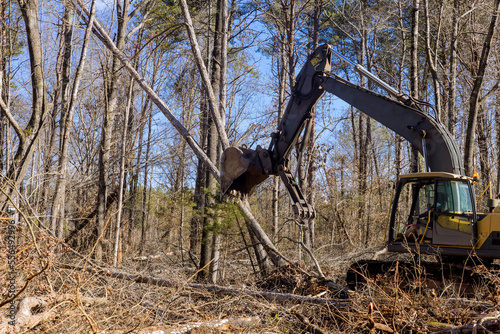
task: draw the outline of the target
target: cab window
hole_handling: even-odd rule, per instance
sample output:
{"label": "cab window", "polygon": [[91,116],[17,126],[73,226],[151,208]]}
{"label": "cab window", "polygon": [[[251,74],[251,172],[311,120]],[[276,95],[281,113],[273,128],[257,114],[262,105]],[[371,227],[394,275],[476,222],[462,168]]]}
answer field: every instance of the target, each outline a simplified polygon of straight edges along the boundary
{"label": "cab window", "polygon": [[438,180],[436,186],[436,212],[463,215],[472,214],[473,210],[472,202],[469,190],[468,184],[464,182],[451,180]]}

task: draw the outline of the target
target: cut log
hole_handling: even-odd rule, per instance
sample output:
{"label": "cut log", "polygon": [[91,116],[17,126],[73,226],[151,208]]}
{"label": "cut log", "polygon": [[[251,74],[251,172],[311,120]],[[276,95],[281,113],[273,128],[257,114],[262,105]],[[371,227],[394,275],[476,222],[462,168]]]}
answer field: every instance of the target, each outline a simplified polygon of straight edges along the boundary
{"label": "cut log", "polygon": [[254,297],[259,297],[274,302],[310,303],[310,304],[335,306],[337,308],[348,308],[350,303],[343,299],[321,298],[303,296],[286,293],[280,293],[264,291],[255,291],[247,289],[243,289],[231,288],[217,285],[213,285],[192,283],[180,283],[175,281],[157,278],[151,276],[127,273],[100,267],[96,268],[92,267],[86,267],[69,264],[60,264],[59,266],[64,269],[69,269],[84,270],[90,273],[131,281],[142,284],[148,284],[163,287],[181,288],[184,287],[201,290],[218,294],[227,295],[239,295],[243,294]]}

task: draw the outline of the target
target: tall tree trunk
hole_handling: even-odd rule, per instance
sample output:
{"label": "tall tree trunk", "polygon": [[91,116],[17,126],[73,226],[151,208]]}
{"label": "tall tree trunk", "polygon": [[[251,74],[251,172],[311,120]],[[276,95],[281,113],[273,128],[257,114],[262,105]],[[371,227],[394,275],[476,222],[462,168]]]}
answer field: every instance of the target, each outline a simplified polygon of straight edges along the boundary
{"label": "tall tree trunk", "polygon": [[369,174],[371,174],[369,165],[370,157],[370,153],[372,144],[371,123],[371,119],[367,116],[366,123],[366,134],[364,146],[363,151],[364,158],[363,167],[364,178],[363,182],[364,184],[363,195],[361,198],[363,214],[363,221],[367,221],[366,225],[365,240],[365,245],[370,246],[372,242],[369,237],[370,236],[371,226],[369,216],[369,212],[366,212],[368,207],[369,199],[369,195],[368,178]]}
{"label": "tall tree trunk", "polygon": [[[287,59],[285,53],[284,46],[282,42],[282,34],[278,32],[278,36],[275,40],[275,46],[279,51],[279,53],[276,62],[278,77],[278,105],[277,124],[280,123],[285,109],[286,89],[286,65]],[[273,233],[273,241],[278,241],[279,221],[279,192],[281,181],[280,176],[273,176],[272,205]],[[276,39],[280,38],[280,40]]]}
{"label": "tall tree trunk", "polygon": [[492,136],[488,132],[488,126],[484,108],[481,106],[479,106],[478,114],[477,131],[477,138],[479,153],[479,158],[481,174],[481,182],[483,189],[490,185],[491,177],[490,179],[491,170],[491,166],[489,162],[489,157],[488,138]]}
{"label": "tall tree trunk", "polygon": [[[435,56],[432,56],[431,43],[430,25],[429,10],[429,0],[424,0],[424,13],[426,26],[425,35],[425,43],[426,55],[430,70],[432,78],[434,90],[434,106],[436,114],[436,119],[444,123],[444,118],[441,109],[441,88],[439,79],[437,71],[437,52],[434,52]],[[435,40],[436,49],[439,44],[441,23],[441,19],[444,6],[445,2],[443,1],[440,6],[438,29],[433,36]]]}
{"label": "tall tree trunk", "polygon": [[289,81],[291,92],[295,85],[295,33],[295,25],[296,15],[295,10],[296,0],[287,0],[282,2],[282,9],[284,16],[284,21],[286,36],[286,41],[285,48],[287,56],[288,74]]}
{"label": "tall tree trunk", "polygon": [[[138,187],[140,168],[141,160],[143,149],[142,150],[144,133],[146,122],[147,124],[146,118],[150,113],[150,100],[147,95],[141,110],[139,121],[139,125],[137,145],[137,154],[135,158],[135,165],[131,176],[129,205],[129,221],[127,239],[126,244],[128,248],[132,247],[132,236],[138,220],[137,209],[139,205],[138,200]],[[156,75],[153,69],[153,79]]]}
{"label": "tall tree trunk", "polygon": [[[62,109],[64,114],[61,130],[61,143],[56,186],[52,208],[53,217],[52,224],[52,228],[58,237],[63,238],[64,214],[64,201],[66,190],[67,178],[66,171],[68,160],[69,143],[72,123],[81,78],[83,74],[83,69],[85,65],[87,49],[90,39],[94,16],[95,6],[95,1],[93,1],[91,7],[91,16],[85,31],[84,39],[79,64],[77,68],[74,81],[72,94],[69,97],[65,88],[69,86],[69,82],[64,78],[67,77],[69,81],[69,74],[70,66],[63,66],[63,97]],[[71,53],[72,45],[71,34],[65,44],[65,54]],[[74,13],[70,11],[68,15],[70,18]]]}
{"label": "tall tree trunk", "polygon": [[[209,83],[204,85],[204,89],[205,97],[202,103],[203,112],[205,131],[203,135],[206,141],[206,145],[205,150],[210,161],[214,162],[217,146],[214,132],[215,128],[213,107],[219,104],[214,100],[217,95],[213,89],[214,81],[214,74],[215,68],[218,68],[218,64],[213,64],[216,52],[218,40],[214,37],[213,41],[214,45],[210,56],[210,47],[212,40],[210,34],[211,28],[207,33],[206,41],[208,45],[206,49],[207,52],[206,57],[207,67],[211,72],[210,74],[207,70],[206,74],[211,77]],[[200,260],[198,266],[204,269],[199,271],[198,276],[199,280],[206,280],[209,276],[209,269],[207,265],[210,261],[211,256],[212,234],[214,219],[213,213],[209,214],[210,207],[213,202],[211,195],[212,189],[210,188],[213,183],[209,171],[202,165],[204,175],[200,190],[203,203],[203,211],[199,211],[202,215],[201,222]],[[209,21],[212,17],[211,7],[213,2],[209,1]],[[214,99],[210,104],[210,93],[208,92],[209,86]],[[218,85],[214,88],[218,89]]]}
{"label": "tall tree trunk", "polygon": [[468,118],[465,141],[465,171],[466,175],[472,175],[474,168],[473,162],[474,152],[474,144],[476,135],[477,119],[479,108],[480,91],[483,84],[485,71],[486,71],[488,57],[490,52],[492,39],[494,34],[500,7],[500,0],[495,0],[494,9],[493,7],[492,15],[487,34],[484,41],[480,59],[479,62],[476,76],[473,82],[473,86],[469,101],[469,111]]}
{"label": "tall tree trunk", "polygon": [[[398,72],[398,80],[397,84],[399,93],[403,91],[403,86],[404,74],[406,58],[407,45],[406,40],[405,25],[403,21],[403,17],[402,0],[398,0],[398,13],[399,17],[398,21],[401,34],[401,46],[402,46]],[[396,176],[402,174],[403,148],[403,138],[399,135],[395,133],[395,168]]]}
{"label": "tall tree trunk", "polygon": [[[133,115],[133,105],[135,98],[134,90],[135,84],[133,77],[130,77],[129,83],[129,87],[127,95],[127,100],[123,117],[123,133],[121,145],[120,163],[119,178],[118,209],[116,223],[113,265],[116,266],[122,259],[123,255],[121,230],[122,228],[123,197],[127,186],[127,173],[126,168],[129,163],[129,155],[127,152],[131,147],[132,140],[130,132],[131,122],[131,115]],[[134,53],[135,53],[133,66],[137,70],[139,59],[138,55],[142,45],[141,41],[143,34],[142,29],[136,42]]]}
{"label": "tall tree trunk", "polygon": [[[218,101],[220,81],[220,64],[213,64],[219,69],[212,71],[212,76],[211,78],[206,68],[196,36],[186,0],[180,0],[180,4],[188,34],[193,55],[200,73],[207,98],[208,108],[210,112],[209,125],[207,137],[208,151],[208,155],[207,159],[214,165],[217,158],[217,148],[219,144],[224,151],[229,145],[229,143],[223,120],[219,111],[219,105]],[[202,233],[202,240],[200,260],[200,267],[204,266],[208,263],[210,240],[208,236],[209,230],[205,226],[211,225],[210,218],[208,214],[205,219],[204,226]],[[213,171],[207,171],[205,187],[213,192],[214,183],[213,177]],[[213,55],[219,55],[222,46],[219,38],[215,38],[214,49]],[[203,279],[208,276],[208,272],[204,270],[199,272],[199,277]],[[207,196],[208,201],[213,201],[212,196]],[[219,77],[214,79],[214,75]]]}
{"label": "tall tree trunk", "polygon": [[497,90],[495,98],[496,98],[495,109],[495,121],[496,155],[496,169],[497,173],[496,184],[496,198],[500,198],[500,90]]}
{"label": "tall tree trunk", "polygon": [[[419,0],[413,0],[412,16],[411,37],[411,60],[410,69],[410,96],[416,99],[419,99],[419,95],[418,93],[419,89],[418,70],[418,49],[419,27]],[[411,172],[419,172],[419,153],[417,148],[411,145],[410,168]]]}
{"label": "tall tree trunk", "polygon": [[[228,25],[227,18],[227,0],[217,0],[216,29],[214,48],[214,59],[213,64],[214,66],[212,75],[213,77],[213,87],[218,86],[219,108],[218,112],[225,127],[226,90],[227,52]],[[220,228],[216,228],[214,231],[212,243],[212,257],[213,261],[210,266],[210,282],[214,284],[217,282],[220,263],[220,250],[222,237]],[[219,221],[219,212],[214,212],[216,221]],[[218,154],[216,150],[213,162],[216,163]],[[215,198],[216,193],[215,184],[212,188],[214,193],[212,194]],[[217,76],[216,72],[220,72]]]}
{"label": "tall tree trunk", "polygon": [[[201,240],[203,221],[203,213],[205,209],[205,198],[203,190],[205,182],[205,168],[204,163],[201,159],[198,160],[195,184],[194,196],[195,210],[190,222],[190,250],[191,254],[199,254],[201,251]],[[206,128],[204,118],[206,118],[202,115],[200,116],[201,130],[201,136],[202,142],[199,144],[203,147],[205,146],[206,138]]]}
{"label": "tall tree trunk", "polygon": [[[9,76],[8,55],[11,54],[9,48],[11,47],[7,32],[8,30],[7,2],[2,1],[0,4],[0,100],[7,106],[9,103],[9,89],[10,85],[9,82],[10,74]],[[0,173],[3,173],[6,166],[6,158],[8,155],[6,148],[6,137],[8,129],[8,121],[4,113],[3,108],[0,108]]]}
{"label": "tall tree trunk", "polygon": [[[179,246],[181,250],[181,257],[184,262],[184,246],[185,204],[184,198],[185,194],[184,187],[185,189],[185,176],[188,157],[186,156],[187,152],[187,143],[181,139],[181,136],[179,135],[180,146],[179,160],[176,176],[174,192],[177,200],[180,200],[180,217],[179,240]],[[194,93],[199,87],[190,86],[187,90],[186,94],[185,85],[181,84],[180,86],[179,93],[182,99],[182,122],[188,126],[192,123],[193,112],[195,107],[195,102],[193,97]],[[185,78],[187,82],[195,82],[195,72],[189,68],[189,74],[186,79],[183,74],[180,78],[182,84]]]}
{"label": "tall tree trunk", "polygon": [[[357,178],[358,184],[358,195],[360,200],[358,204],[358,212],[357,217],[359,221],[366,221],[366,215],[368,188],[368,173],[369,154],[371,142],[371,121],[367,115],[359,111],[358,118],[357,142],[359,146],[358,162],[357,166],[358,172]],[[368,56],[368,34],[365,21],[366,9],[364,4],[361,9],[360,20],[360,42],[358,54],[359,60],[358,62],[364,66],[369,72],[371,69],[371,65]],[[369,242],[368,237],[370,229],[370,225],[365,223],[365,229],[364,234],[360,235],[360,241],[368,244]],[[366,82],[365,78],[362,75],[360,78],[360,86],[365,88]]]}
{"label": "tall tree trunk", "polygon": [[[312,110],[312,117],[306,126],[304,140],[306,140],[305,161],[305,182],[299,182],[303,186],[302,191],[304,192],[306,200],[312,207],[315,207],[316,191],[315,192],[316,181],[315,183],[317,165],[316,134],[316,106],[314,106]],[[312,17],[313,21],[312,40],[312,50],[315,50],[319,45],[320,21],[320,15],[322,10],[323,0],[314,0]],[[315,219],[313,218],[307,221],[309,234],[305,240],[308,241],[307,245],[310,249],[314,249],[315,239]]]}
{"label": "tall tree trunk", "polygon": [[[206,169],[205,176],[205,186],[204,188],[207,193],[205,195],[205,208],[204,212],[202,233],[201,248],[199,268],[203,268],[210,262],[212,253],[212,239],[213,233],[217,233],[215,223],[216,225],[216,213],[213,212],[215,201],[214,202],[215,194],[215,181],[212,175]],[[216,135],[216,130],[215,125],[212,121],[212,118],[209,118],[209,122],[207,144],[208,156],[211,161],[215,163],[217,156],[217,149],[218,141]],[[209,267],[199,272],[198,277],[201,279],[207,279],[209,274]]]}
{"label": "tall tree trunk", "polygon": [[[204,188],[206,184],[206,163],[200,159],[198,161],[197,168],[194,195],[195,211],[191,219],[190,228],[190,250],[191,254],[201,254],[203,225],[205,208],[205,193]],[[200,145],[204,152],[206,151],[207,143],[209,122],[208,107],[205,99],[203,99],[200,108]]]}
{"label": "tall tree trunk", "polygon": [[[212,280],[217,277],[218,262],[220,253],[218,249],[213,247],[220,247],[220,237],[216,235],[219,233],[217,213],[214,210],[216,187],[215,181],[212,175],[207,170],[206,175],[206,188],[207,192],[204,224],[202,238],[202,253],[200,257],[200,268],[204,267],[210,261],[212,261],[210,267],[200,273],[199,278],[209,278],[214,283]],[[223,21],[224,15],[221,9],[227,7],[224,0],[217,0],[216,6],[214,43],[213,47],[211,63],[211,84],[214,96],[217,97],[217,110],[211,110],[210,115],[218,114],[221,119],[220,108],[221,64]],[[208,148],[208,156],[213,163],[216,163],[218,155],[218,147],[219,141],[217,137],[217,132],[216,123],[213,117],[209,117]],[[209,104],[210,108],[214,107]]]}
{"label": "tall tree trunk", "polygon": [[145,161],[146,161],[144,168],[144,177],[142,198],[141,233],[140,241],[139,246],[139,254],[143,256],[146,239],[146,225],[148,222],[148,210],[149,204],[150,199],[148,199],[148,192],[149,170],[149,160],[151,145],[152,123],[152,114],[150,114],[148,121],[148,137],[146,145]]}
{"label": "tall tree trunk", "polygon": [[[142,159],[144,133],[147,122],[148,124],[152,116],[152,109],[150,96],[147,95],[143,104],[138,122],[139,122],[139,131],[137,131],[137,154],[135,160],[135,164],[131,178],[131,186],[129,202],[129,221],[126,247],[132,247],[132,240],[133,230],[139,225],[139,221],[142,221],[142,214],[139,216],[138,212],[142,212],[136,208],[142,208],[142,203],[138,203],[138,189],[139,175],[141,171],[140,167]],[[156,81],[159,70],[160,61],[154,61],[151,79],[152,87]],[[146,164],[148,164],[148,158],[146,158]],[[154,56],[153,59],[158,60]]]}
{"label": "tall tree trunk", "polygon": [[121,145],[119,179],[118,202],[118,208],[116,224],[114,249],[113,262],[113,266],[117,266],[118,263],[121,262],[122,256],[121,244],[120,240],[121,225],[124,190],[126,187],[126,172],[127,148],[128,147],[127,142],[129,138],[128,129],[128,122],[134,96],[133,91],[135,81],[131,78],[129,84],[129,88],[127,96],[127,102],[123,119],[123,139]]}
{"label": "tall tree trunk", "polygon": [[[44,153],[43,171],[44,185],[41,191],[42,202],[40,208],[48,212],[50,207],[54,202],[49,203],[49,199],[51,190],[50,182],[55,179],[57,184],[58,175],[52,177],[51,173],[53,165],[55,144],[56,144],[56,135],[58,128],[56,120],[60,112],[59,127],[60,142],[62,142],[62,133],[64,126],[64,115],[68,107],[71,67],[73,27],[73,9],[65,2],[63,16],[61,22],[60,33],[62,37],[60,39],[55,68],[56,81],[57,83],[53,93],[53,105],[50,117],[48,117],[47,128],[48,143],[44,147]],[[52,232],[56,234],[56,223],[52,216],[51,228]],[[62,94],[63,98],[59,105],[59,98]],[[61,151],[59,146],[59,156]]]}
{"label": "tall tree trunk", "polygon": [[[26,32],[30,63],[32,92],[31,93],[31,114],[28,122],[24,129],[23,129],[13,115],[8,102],[0,98],[0,108],[14,130],[18,138],[18,147],[14,158],[8,167],[7,177],[10,182],[3,182],[3,189],[6,194],[11,194],[16,188],[20,187],[29,165],[37,144],[44,122],[44,118],[47,112],[48,106],[46,99],[46,86],[44,81],[43,64],[43,57],[41,35],[39,29],[38,0],[18,0],[19,7],[24,21]],[[8,203],[7,196],[2,193],[0,196],[0,209]]]}
{"label": "tall tree trunk", "polygon": [[[103,118],[102,135],[99,156],[99,181],[98,202],[97,231],[98,238],[104,231],[106,216],[106,196],[109,184],[109,173],[111,153],[112,132],[114,123],[114,116],[118,101],[118,93],[121,65],[119,58],[113,53],[111,74],[110,72],[107,79],[106,104]],[[118,23],[117,29],[116,44],[118,50],[123,51],[125,44],[127,25],[130,18],[128,12],[130,4],[130,0],[123,0],[123,3],[117,2],[116,7]],[[104,244],[102,238],[99,241],[95,250],[95,256],[96,260],[101,261],[103,257],[103,248]]]}
{"label": "tall tree trunk", "polygon": [[459,12],[460,0],[454,0],[454,4],[452,20],[452,32],[450,44],[449,65],[450,71],[449,75],[448,96],[448,128],[454,138],[456,136],[457,114],[457,63],[458,65],[457,56],[458,28],[459,18]]}

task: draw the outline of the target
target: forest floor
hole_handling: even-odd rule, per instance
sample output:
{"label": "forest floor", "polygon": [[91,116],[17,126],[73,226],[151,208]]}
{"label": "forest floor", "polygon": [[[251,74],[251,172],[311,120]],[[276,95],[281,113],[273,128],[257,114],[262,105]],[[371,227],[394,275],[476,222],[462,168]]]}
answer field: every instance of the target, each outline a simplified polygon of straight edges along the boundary
{"label": "forest floor", "polygon": [[[500,303],[500,274],[481,265],[474,269],[476,275],[489,282],[466,286],[456,281],[432,286],[423,279],[423,268],[401,269],[397,263],[385,274],[369,279],[357,291],[350,291],[347,299],[339,299],[332,282],[344,287],[346,264],[340,260],[335,270],[331,267],[326,281],[315,276],[312,269],[300,264],[292,264],[276,269],[263,277],[254,274],[245,258],[225,259],[225,275],[217,286],[196,282],[194,268],[187,257],[182,258],[180,253],[164,252],[147,257],[138,257],[122,262],[117,268],[100,266],[60,244],[55,238],[39,234],[34,242],[29,231],[19,229],[16,247],[15,266],[11,271],[5,254],[0,260],[1,284],[0,333],[191,333],[358,333],[362,332],[395,333],[478,333],[499,330]],[[8,301],[12,290],[17,294],[13,302]],[[13,286],[9,272],[16,272]],[[4,241],[7,229],[0,229]],[[404,280],[412,277],[411,284]],[[9,307],[16,309],[11,314]]]}

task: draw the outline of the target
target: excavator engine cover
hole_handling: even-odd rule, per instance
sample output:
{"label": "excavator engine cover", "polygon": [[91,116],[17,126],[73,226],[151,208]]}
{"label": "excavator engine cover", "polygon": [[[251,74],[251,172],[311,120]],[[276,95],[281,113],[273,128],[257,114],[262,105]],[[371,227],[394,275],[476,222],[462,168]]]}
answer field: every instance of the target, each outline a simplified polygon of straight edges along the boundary
{"label": "excavator engine cover", "polygon": [[271,171],[272,167],[270,156],[268,151],[258,146],[256,150],[245,148],[247,147],[228,147],[223,153],[221,159],[221,186],[222,194],[226,194],[234,190],[242,194],[248,194],[252,192],[254,188],[268,177]]}

